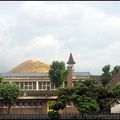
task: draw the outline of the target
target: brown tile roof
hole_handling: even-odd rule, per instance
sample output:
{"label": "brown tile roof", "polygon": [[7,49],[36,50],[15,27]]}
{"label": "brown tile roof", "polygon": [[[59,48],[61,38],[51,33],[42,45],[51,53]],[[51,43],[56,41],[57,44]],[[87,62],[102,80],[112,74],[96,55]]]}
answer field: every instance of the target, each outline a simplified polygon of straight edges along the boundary
{"label": "brown tile roof", "polygon": [[8,72],[12,73],[45,73],[49,71],[50,66],[47,64],[37,60],[29,60],[27,61],[26,61],[17,66],[13,68]]}
{"label": "brown tile roof", "polygon": [[115,87],[118,82],[120,82],[120,72],[118,72],[112,79],[108,84],[107,86],[111,87]]}

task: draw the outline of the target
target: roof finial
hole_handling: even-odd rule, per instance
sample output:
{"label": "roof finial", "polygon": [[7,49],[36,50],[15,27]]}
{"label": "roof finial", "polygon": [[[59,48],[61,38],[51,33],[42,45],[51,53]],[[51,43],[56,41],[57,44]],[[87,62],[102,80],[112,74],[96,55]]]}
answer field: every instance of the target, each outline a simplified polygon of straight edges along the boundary
{"label": "roof finial", "polygon": [[67,64],[71,65],[75,64],[75,62],[73,58],[72,53],[70,53],[69,59],[67,63]]}

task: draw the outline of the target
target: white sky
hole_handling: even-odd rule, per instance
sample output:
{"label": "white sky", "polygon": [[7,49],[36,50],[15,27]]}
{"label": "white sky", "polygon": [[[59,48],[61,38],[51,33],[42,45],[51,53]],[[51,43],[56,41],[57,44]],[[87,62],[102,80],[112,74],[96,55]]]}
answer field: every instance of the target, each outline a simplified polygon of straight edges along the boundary
{"label": "white sky", "polygon": [[22,1],[0,1],[0,72],[6,72],[13,67],[27,60],[32,59],[38,59],[49,64],[51,64],[53,60],[63,61],[66,63],[68,59],[70,52],[72,52],[74,59],[76,63],[74,67],[76,71],[85,72],[89,72],[92,74],[101,74],[102,67],[107,64],[110,64],[112,68],[116,65],[120,65],[120,5],[120,1],[95,1],[97,2],[89,1],[55,1],[28,1],[30,2]]}

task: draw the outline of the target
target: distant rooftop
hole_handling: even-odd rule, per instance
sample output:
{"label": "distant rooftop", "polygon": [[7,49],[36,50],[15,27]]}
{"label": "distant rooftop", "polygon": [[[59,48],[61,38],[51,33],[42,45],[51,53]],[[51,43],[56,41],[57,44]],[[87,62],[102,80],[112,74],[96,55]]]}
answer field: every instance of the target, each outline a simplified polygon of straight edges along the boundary
{"label": "distant rooftop", "polygon": [[82,76],[80,77],[85,76],[90,76],[90,73],[88,72],[73,72],[73,76]]}
{"label": "distant rooftop", "polygon": [[[47,77],[50,75],[47,73],[11,73],[7,72],[9,73],[1,73],[0,75],[1,75],[5,77],[36,77],[34,76],[39,77]],[[88,76],[89,78],[90,74],[89,72],[73,72],[73,76],[77,77],[81,76],[80,77],[84,76]]]}
{"label": "distant rooftop", "polygon": [[102,84],[101,81],[101,75],[91,75],[92,79],[97,81],[98,83]]}
{"label": "distant rooftop", "polygon": [[[11,70],[5,73],[1,73],[2,76],[7,77],[47,77],[50,75],[48,74],[50,67],[50,65],[45,63],[38,60],[28,60],[24,62],[11,69]],[[73,76],[76,77],[90,76],[90,73],[88,72],[73,72]],[[73,60],[72,53],[70,53],[69,59],[67,63],[68,64],[75,64],[75,61]]]}

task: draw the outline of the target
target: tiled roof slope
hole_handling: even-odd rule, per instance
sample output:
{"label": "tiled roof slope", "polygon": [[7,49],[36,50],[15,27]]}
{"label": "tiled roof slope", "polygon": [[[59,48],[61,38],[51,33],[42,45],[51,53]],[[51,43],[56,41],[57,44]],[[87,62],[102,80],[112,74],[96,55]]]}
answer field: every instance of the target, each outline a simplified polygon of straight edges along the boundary
{"label": "tiled roof slope", "polygon": [[114,87],[115,87],[118,82],[120,82],[120,72],[118,72],[108,84],[107,86]]}
{"label": "tiled roof slope", "polygon": [[50,66],[47,64],[37,60],[30,60],[26,61],[15,67],[10,70],[9,73],[45,73],[49,71]]}
{"label": "tiled roof slope", "polygon": [[87,76],[85,77],[90,77],[90,73],[88,72],[73,72],[73,74],[72,75],[76,77],[78,76],[79,78],[79,76],[82,77]]}

